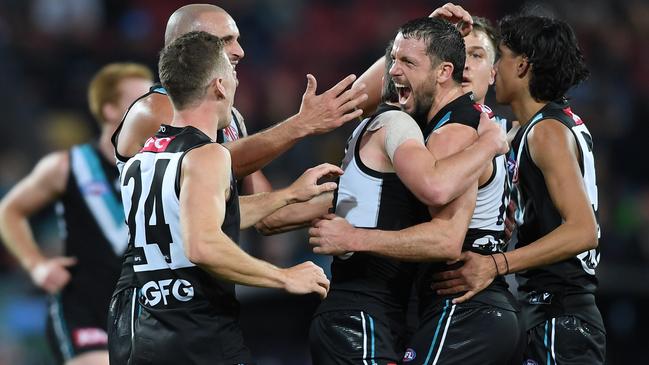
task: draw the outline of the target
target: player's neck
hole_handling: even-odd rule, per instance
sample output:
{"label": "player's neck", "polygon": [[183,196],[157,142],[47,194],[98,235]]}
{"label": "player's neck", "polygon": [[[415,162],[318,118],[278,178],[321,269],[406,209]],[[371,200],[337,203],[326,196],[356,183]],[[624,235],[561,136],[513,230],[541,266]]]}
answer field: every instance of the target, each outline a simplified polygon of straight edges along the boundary
{"label": "player's neck", "polygon": [[174,116],[171,124],[172,126],[181,127],[192,126],[200,130],[214,140],[216,140],[218,125],[218,117],[219,113],[214,106],[209,103],[201,103],[201,104],[181,110],[174,109]]}
{"label": "player's neck", "polygon": [[464,91],[462,90],[461,86],[457,85],[453,85],[452,87],[446,89],[442,88],[437,90],[437,94],[435,95],[433,103],[427,117],[428,122],[444,107],[460,96],[464,95]]}
{"label": "player's neck", "polygon": [[526,96],[518,99],[513,100],[510,105],[515,116],[522,126],[530,122],[533,116],[539,112],[548,102],[538,101],[530,96]]}
{"label": "player's neck", "polygon": [[98,147],[101,153],[107,161],[115,162],[115,151],[111,141],[111,138],[115,131],[117,127],[107,122],[102,126],[102,128],[98,143]]}

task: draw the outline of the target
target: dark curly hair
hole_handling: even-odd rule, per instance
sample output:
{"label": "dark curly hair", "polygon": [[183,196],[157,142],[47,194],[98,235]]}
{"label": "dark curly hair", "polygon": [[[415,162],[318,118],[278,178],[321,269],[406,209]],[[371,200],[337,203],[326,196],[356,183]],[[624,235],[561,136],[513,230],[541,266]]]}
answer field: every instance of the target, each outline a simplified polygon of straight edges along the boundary
{"label": "dark curly hair", "polygon": [[442,19],[428,17],[411,20],[402,26],[399,31],[405,39],[416,39],[424,41],[426,45],[426,52],[435,66],[440,60],[453,64],[454,68],[452,75],[454,81],[461,83],[463,74],[466,55],[464,39],[456,27],[447,21]]}
{"label": "dark curly hair", "polygon": [[541,16],[527,15],[507,16],[499,22],[501,39],[502,43],[515,53],[526,57],[531,65],[531,75],[529,86],[531,96],[538,101],[552,101],[562,98],[570,88],[587,79],[590,74],[586,66],[581,50],[578,45],[576,37],[570,26],[564,21]]}

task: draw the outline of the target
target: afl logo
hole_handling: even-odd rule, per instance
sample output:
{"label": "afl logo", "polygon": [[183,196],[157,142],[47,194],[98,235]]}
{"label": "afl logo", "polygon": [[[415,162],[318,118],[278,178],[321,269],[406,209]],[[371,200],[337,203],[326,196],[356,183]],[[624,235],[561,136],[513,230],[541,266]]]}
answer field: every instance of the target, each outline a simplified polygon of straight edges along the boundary
{"label": "afl logo", "polygon": [[408,362],[413,361],[416,357],[416,353],[412,348],[408,348],[405,353],[402,361],[404,362]]}
{"label": "afl logo", "polygon": [[81,189],[84,195],[99,196],[104,194],[110,191],[109,185],[103,181],[92,181],[87,183],[81,187]]}

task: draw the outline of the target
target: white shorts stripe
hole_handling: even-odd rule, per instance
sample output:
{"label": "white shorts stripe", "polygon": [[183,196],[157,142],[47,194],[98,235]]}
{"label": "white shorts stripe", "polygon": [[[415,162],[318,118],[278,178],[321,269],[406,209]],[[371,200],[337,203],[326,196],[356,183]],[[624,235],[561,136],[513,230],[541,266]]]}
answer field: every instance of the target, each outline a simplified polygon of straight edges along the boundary
{"label": "white shorts stripe", "polygon": [[364,365],[368,365],[367,360],[366,362],[367,352],[367,337],[366,326],[365,315],[363,311],[361,311],[362,326],[363,332],[363,363]]}
{"label": "white shorts stripe", "polygon": [[436,365],[441,353],[450,324],[456,305],[453,305],[449,314],[440,343],[435,357],[432,365]]}

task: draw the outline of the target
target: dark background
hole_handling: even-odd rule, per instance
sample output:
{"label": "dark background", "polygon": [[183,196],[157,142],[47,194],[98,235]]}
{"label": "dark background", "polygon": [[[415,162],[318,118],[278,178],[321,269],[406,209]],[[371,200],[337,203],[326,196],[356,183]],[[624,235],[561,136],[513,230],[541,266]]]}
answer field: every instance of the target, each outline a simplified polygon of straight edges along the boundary
{"label": "dark background", "polygon": [[[591,78],[570,93],[575,111],[585,120],[594,137],[599,189],[599,216],[602,227],[599,302],[608,331],[608,364],[646,363],[649,336],[645,335],[649,320],[646,309],[649,305],[649,194],[645,145],[649,99],[649,2],[637,0],[611,1],[554,1],[520,2],[485,0],[459,2],[471,12],[494,20],[525,8],[565,19],[574,27],[592,73]],[[113,61],[136,61],[155,67],[167,17],[186,1],[169,0],[1,0],[0,7],[0,127],[3,133],[0,145],[0,196],[25,175],[44,154],[92,138],[97,130],[86,106],[86,88],[91,76],[105,63]],[[235,104],[246,118],[249,132],[261,130],[297,112],[306,83],[305,73],[315,74],[321,92],[347,74],[363,72],[381,53],[398,26],[411,18],[429,15],[442,1],[299,0],[251,1],[218,1],[238,22],[246,56],[237,69],[240,81]],[[243,305],[242,322],[250,344],[261,365],[288,364],[308,364],[307,336],[308,322],[318,298],[285,296],[274,291],[243,288],[239,292]],[[51,364],[44,338],[45,297],[0,247],[0,364]],[[354,126],[348,125],[330,134],[305,139],[264,170],[276,188],[284,186],[306,168],[322,162],[340,163],[345,140]],[[304,231],[262,239],[256,232],[246,232],[241,240],[248,251],[283,267],[310,258],[327,267],[329,259],[310,255]],[[61,252],[56,223],[50,210],[33,219],[39,243],[49,255]],[[495,108],[501,113],[509,116],[507,109]]]}

